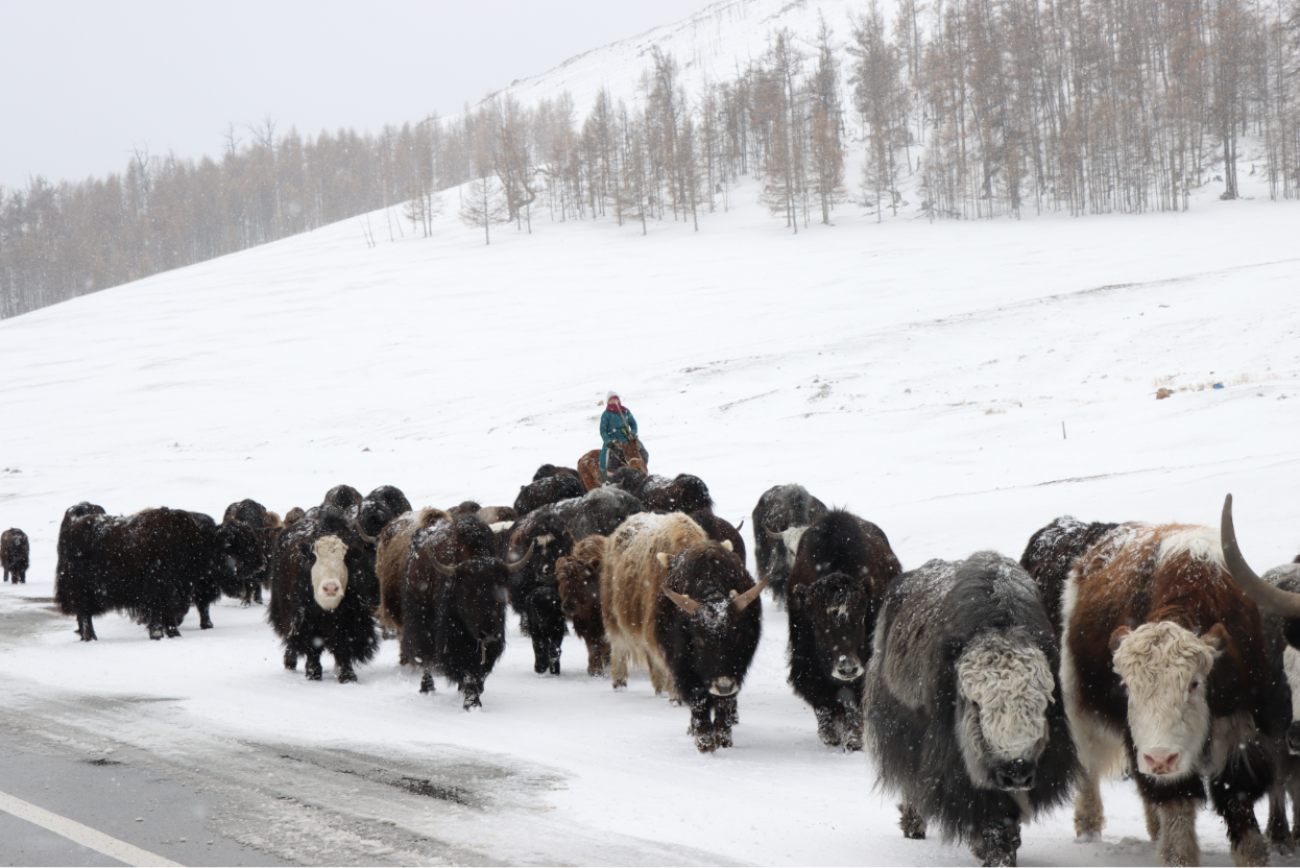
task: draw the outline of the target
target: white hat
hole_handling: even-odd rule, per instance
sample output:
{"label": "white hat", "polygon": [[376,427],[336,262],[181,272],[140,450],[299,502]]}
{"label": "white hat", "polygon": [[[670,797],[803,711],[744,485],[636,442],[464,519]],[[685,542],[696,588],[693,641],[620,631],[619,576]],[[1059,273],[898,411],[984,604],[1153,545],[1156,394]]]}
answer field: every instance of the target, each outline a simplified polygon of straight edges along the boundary
{"label": "white hat", "polygon": [[605,399],[607,403],[614,398],[619,397],[618,393],[615,391],[608,391]]}

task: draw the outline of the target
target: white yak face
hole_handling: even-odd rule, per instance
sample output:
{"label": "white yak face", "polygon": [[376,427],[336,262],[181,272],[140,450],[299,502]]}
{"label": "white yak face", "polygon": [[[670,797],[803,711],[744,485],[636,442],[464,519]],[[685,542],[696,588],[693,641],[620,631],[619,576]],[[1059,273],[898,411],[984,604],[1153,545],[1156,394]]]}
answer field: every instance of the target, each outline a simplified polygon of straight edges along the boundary
{"label": "white yak face", "polygon": [[334,610],[341,602],[345,594],[348,580],[348,571],[344,559],[347,548],[340,538],[332,535],[319,538],[314,544],[313,550],[315,561],[311,569],[311,576],[314,598],[318,605],[327,610]]}
{"label": "white yak face", "polygon": [[979,637],[961,656],[956,663],[958,688],[962,700],[959,704],[958,737],[971,781],[978,787],[1017,790],[1032,789],[1037,761],[1047,746],[1049,735],[1047,709],[1054,701],[1054,677],[1046,655],[1025,636],[1019,637],[996,633]]}
{"label": "white yak face", "polygon": [[1212,724],[1206,693],[1206,679],[1223,644],[1223,628],[1218,624],[1202,638],[1172,622],[1145,623],[1132,632],[1120,627],[1112,641],[1112,661],[1128,692],[1128,724],[1136,750],[1138,769],[1141,773],[1171,779],[1196,772]]}
{"label": "white yak face", "polygon": [[795,561],[799,544],[803,535],[808,529],[808,525],[790,527],[780,532],[783,543],[786,547],[788,564],[792,567]]}

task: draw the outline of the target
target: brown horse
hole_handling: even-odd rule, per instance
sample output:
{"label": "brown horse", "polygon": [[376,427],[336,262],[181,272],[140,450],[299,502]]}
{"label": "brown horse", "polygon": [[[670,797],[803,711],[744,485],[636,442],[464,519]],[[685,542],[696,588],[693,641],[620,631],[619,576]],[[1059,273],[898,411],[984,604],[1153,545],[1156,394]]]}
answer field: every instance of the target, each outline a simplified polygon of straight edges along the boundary
{"label": "brown horse", "polygon": [[[607,459],[607,475],[624,466],[632,467],[647,473],[648,461],[648,452],[641,444],[636,435],[629,435],[629,440],[625,443],[617,441],[610,441]],[[587,490],[592,490],[601,486],[599,464],[600,450],[592,450],[582,455],[577,464],[577,470]]]}

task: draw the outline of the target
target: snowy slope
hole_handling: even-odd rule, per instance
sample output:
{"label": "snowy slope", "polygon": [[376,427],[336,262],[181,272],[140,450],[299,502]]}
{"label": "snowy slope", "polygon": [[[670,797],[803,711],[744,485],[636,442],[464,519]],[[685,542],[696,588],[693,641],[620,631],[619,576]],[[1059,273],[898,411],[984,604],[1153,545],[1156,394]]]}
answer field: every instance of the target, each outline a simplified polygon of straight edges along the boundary
{"label": "snowy slope", "polygon": [[[632,38],[585,52],[542,74],[517,81],[501,92],[527,107],[542,99],[556,99],[566,91],[571,95],[580,118],[590,111],[600,88],[605,88],[616,103],[621,98],[634,107],[645,95],[640,86],[643,73],[652,68],[652,50],[656,47],[678,63],[681,84],[694,99],[706,84],[734,79],[752,60],[758,60],[767,49],[770,34],[787,27],[795,38],[795,45],[809,58],[807,70],[811,71],[820,16],[831,30],[833,46],[842,47],[852,34],[851,16],[862,16],[866,6],[858,0],[722,0],[681,21],[658,27]],[[894,4],[888,0],[879,4],[886,21],[892,20]]]}
{"label": "snowy slope", "polygon": [[[852,217],[791,236],[756,205],[752,184],[698,233],[669,221],[650,228],[536,222],[532,236],[501,229],[491,245],[448,215],[434,237],[367,246],[356,220],[0,322],[0,527],[24,527],[34,543],[28,587],[0,586],[0,616],[39,613],[53,586],[55,532],[65,507],[88,499],[117,514],[162,504],[219,514],[229,502],[251,496],[279,511],[315,503],[329,486],[398,484],[416,505],[508,504],[541,462],[569,463],[597,444],[598,399],[614,387],[637,414],[656,472],[703,476],[725,517],[739,522],[770,485],[793,481],[882,525],[906,568],[991,547],[1017,558],[1032,531],[1064,512],[1089,520],[1216,521],[1224,493],[1233,492],[1244,551],[1261,570],[1300,552],[1292,483],[1300,468],[1299,205],[1258,199],[1224,203],[1208,197],[1187,214],[937,224]],[[529,644],[516,633],[486,689],[482,713],[464,714],[452,689],[421,698],[416,677],[398,671],[393,642],[353,685],[311,684],[280,668],[277,644],[258,611],[218,605],[215,630],[199,633],[191,616],[182,639],[153,644],[125,617],[102,617],[96,645],[78,644],[69,619],[41,616],[32,630],[0,636],[0,685],[7,707],[61,722],[102,721],[121,742],[164,755],[230,750],[235,763],[248,743],[365,750],[436,768],[454,756],[511,770],[491,807],[400,812],[392,803],[357,806],[413,831],[472,848],[488,861],[660,863],[975,864],[962,848],[901,838],[891,797],[876,792],[865,760],[821,748],[812,715],[784,683],[785,616],[765,605],[763,645],[742,695],[735,749],[701,758],[685,734],[687,712],[655,698],[643,676],[623,695],[582,674],[583,648],[570,636],[560,680],[533,676]],[[1106,792],[1111,823],[1102,844],[1076,846],[1066,810],[1025,829],[1022,864],[1155,864],[1131,785],[1119,782]],[[1200,830],[1208,864],[1230,862],[1221,823],[1203,813]],[[325,862],[338,854],[317,840],[281,855]],[[249,827],[245,838],[275,848],[274,834]],[[288,805],[267,827],[281,832],[294,824]],[[1158,386],[1187,390],[1157,402]]]}

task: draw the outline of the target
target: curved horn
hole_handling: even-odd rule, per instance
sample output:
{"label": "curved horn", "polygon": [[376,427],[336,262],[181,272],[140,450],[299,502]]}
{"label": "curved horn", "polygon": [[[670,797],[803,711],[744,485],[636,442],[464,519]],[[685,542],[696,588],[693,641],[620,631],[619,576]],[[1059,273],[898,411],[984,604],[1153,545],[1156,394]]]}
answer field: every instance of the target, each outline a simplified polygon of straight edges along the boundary
{"label": "curved horn", "polygon": [[772,531],[769,526],[764,525],[763,528],[768,539],[776,541],[780,541],[784,539],[783,533]]}
{"label": "curved horn", "polygon": [[694,615],[696,611],[703,605],[697,601],[692,600],[689,596],[679,594],[666,587],[662,587],[662,591],[669,599],[689,615]]}
{"label": "curved horn", "polygon": [[532,541],[522,557],[517,561],[507,564],[507,570],[512,574],[517,572],[525,566],[531,558],[537,541]]}
{"label": "curved horn", "polygon": [[766,577],[752,588],[741,594],[732,598],[738,612],[742,612],[753,602],[757,599],[762,591],[768,584],[770,580],[770,576]]}
{"label": "curved horn", "polygon": [[369,544],[373,544],[377,541],[377,537],[373,537],[366,534],[362,528],[358,517],[353,519],[353,524],[354,528],[364,541]]}
{"label": "curved horn", "polygon": [[745,522],[744,517],[736,527],[737,534],[742,529]]}
{"label": "curved horn", "polygon": [[438,561],[436,557],[432,559],[435,569],[441,574],[445,576],[455,576],[456,572],[455,566],[448,566]]}
{"label": "curved horn", "polygon": [[1231,576],[1241,590],[1263,610],[1283,617],[1300,617],[1300,594],[1290,593],[1267,583],[1257,576],[1244,559],[1236,540],[1232,514],[1232,494],[1226,496],[1221,519],[1221,540],[1224,558]]}

